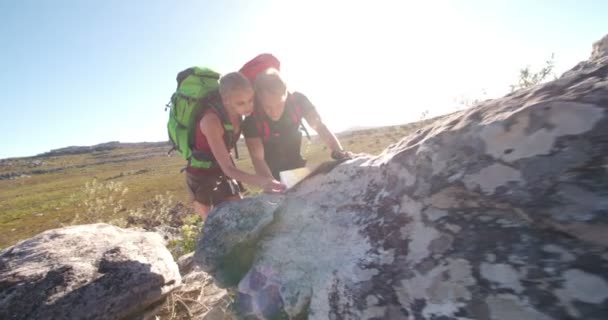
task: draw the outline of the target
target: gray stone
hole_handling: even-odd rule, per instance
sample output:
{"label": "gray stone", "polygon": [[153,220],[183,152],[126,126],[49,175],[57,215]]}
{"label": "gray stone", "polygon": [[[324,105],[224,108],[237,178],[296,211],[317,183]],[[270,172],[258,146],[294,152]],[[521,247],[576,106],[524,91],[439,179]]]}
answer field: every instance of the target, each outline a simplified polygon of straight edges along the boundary
{"label": "gray stone", "polygon": [[193,268],[193,260],[194,252],[192,252],[178,258],[177,263],[180,273],[183,276],[191,272]]}
{"label": "gray stone", "polygon": [[164,297],[182,282],[177,266],[168,250],[164,246],[161,238],[157,233],[127,230],[105,224],[92,224],[55,229],[44,232],[32,238],[21,242],[0,252],[0,319],[110,319],[135,318],[164,301]]}

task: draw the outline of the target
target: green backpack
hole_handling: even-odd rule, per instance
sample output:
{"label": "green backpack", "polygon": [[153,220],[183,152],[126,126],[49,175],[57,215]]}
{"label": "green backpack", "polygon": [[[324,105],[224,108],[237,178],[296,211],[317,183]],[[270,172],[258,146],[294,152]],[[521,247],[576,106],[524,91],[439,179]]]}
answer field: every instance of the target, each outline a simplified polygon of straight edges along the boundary
{"label": "green backpack", "polygon": [[191,67],[177,74],[177,88],[166,108],[170,109],[169,121],[167,125],[169,138],[173,145],[173,149],[178,151],[191,167],[208,169],[217,165],[212,154],[194,149],[194,141],[195,131],[199,117],[205,109],[211,107],[216,110],[223,124],[225,131],[225,143],[229,150],[234,146],[233,137],[233,127],[219,97],[219,74],[209,68]]}

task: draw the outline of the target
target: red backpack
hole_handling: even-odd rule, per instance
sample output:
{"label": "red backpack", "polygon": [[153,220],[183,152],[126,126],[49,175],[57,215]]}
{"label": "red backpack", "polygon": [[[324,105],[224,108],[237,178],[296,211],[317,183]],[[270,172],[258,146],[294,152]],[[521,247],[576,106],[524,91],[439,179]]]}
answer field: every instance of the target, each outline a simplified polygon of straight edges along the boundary
{"label": "red backpack", "polygon": [[268,53],[264,53],[257,56],[245,64],[239,71],[248,78],[253,85],[255,78],[259,73],[264,71],[270,68],[276,69],[280,71],[280,61],[276,57]]}
{"label": "red backpack", "polygon": [[[243,74],[253,83],[258,74],[270,68],[276,69],[280,71],[280,61],[273,55],[266,52],[255,57],[244,65],[239,71]],[[295,125],[305,132],[306,136],[310,139],[310,136],[305,126],[301,121],[303,115],[300,107],[293,95],[291,93],[288,98],[291,102],[293,107],[285,112],[290,112],[290,116]],[[264,141],[268,141],[269,138],[274,135],[278,135],[278,133],[271,133],[269,125],[263,116],[263,111],[257,109],[253,114],[253,116],[256,120],[258,131]]]}

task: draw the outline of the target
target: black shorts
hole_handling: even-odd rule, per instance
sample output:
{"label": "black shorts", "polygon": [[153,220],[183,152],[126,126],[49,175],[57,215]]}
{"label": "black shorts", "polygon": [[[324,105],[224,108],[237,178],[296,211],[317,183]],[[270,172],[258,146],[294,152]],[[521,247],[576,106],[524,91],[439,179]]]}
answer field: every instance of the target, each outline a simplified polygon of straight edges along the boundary
{"label": "black shorts", "polygon": [[241,183],[235,180],[225,176],[220,172],[216,174],[197,175],[192,173],[186,172],[186,182],[190,200],[193,201],[195,200],[203,205],[214,206],[226,200],[227,198],[241,195],[245,190]]}

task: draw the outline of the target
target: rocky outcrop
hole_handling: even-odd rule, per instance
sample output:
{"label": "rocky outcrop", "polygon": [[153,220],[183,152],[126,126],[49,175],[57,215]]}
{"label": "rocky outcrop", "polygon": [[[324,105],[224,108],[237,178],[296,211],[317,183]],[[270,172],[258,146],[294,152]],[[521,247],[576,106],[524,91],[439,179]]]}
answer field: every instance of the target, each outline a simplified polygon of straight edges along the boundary
{"label": "rocky outcrop", "polygon": [[11,173],[1,174],[0,175],[0,181],[3,180],[13,180],[25,178],[27,178],[32,177],[22,172],[9,172]]}
{"label": "rocky outcrop", "polygon": [[[20,178],[28,177],[32,175],[36,175],[59,172],[72,169],[76,169],[95,166],[103,165],[113,163],[117,163],[135,161],[151,158],[158,156],[153,154],[147,154],[149,155],[130,156],[124,157],[124,156],[118,159],[100,161],[92,163],[88,163],[76,165],[60,167],[43,169],[37,169],[25,172],[21,171],[11,172],[0,174],[0,180],[12,180]],[[139,174],[146,173],[149,169],[141,169],[144,170],[132,174]],[[111,177],[114,178],[118,178],[123,176]]]}
{"label": "rocky outcrop", "polygon": [[110,319],[137,318],[164,301],[165,296],[182,283],[178,268],[171,255],[165,247],[160,236],[151,232],[141,232],[122,229],[106,224],[92,224],[46,231],[28,240],[19,243],[0,252],[0,319]]}
{"label": "rocky outcrop", "polygon": [[72,155],[103,151],[107,151],[116,149],[120,147],[120,142],[116,141],[109,142],[90,146],[71,146],[52,150],[48,152],[44,153],[38,156],[53,156]]}
{"label": "rocky outcrop", "polygon": [[378,157],[362,156],[339,165],[329,173],[316,175],[282,196],[260,196],[220,206],[209,215],[193,260],[215,278],[217,284],[237,291],[236,310],[249,319],[307,318],[312,319],[607,319],[608,313],[608,36],[594,45],[592,57],[554,81],[512,94],[437,120],[388,148]]}
{"label": "rocky outcrop", "polygon": [[[109,142],[91,146],[75,146],[57,149],[32,157],[20,158],[0,159],[0,169],[3,169],[0,175],[0,180],[11,180],[29,177],[35,175],[39,175],[89,167],[105,165],[107,164],[138,161],[160,156],[165,156],[171,147],[170,142],[153,142],[131,143]],[[72,165],[56,166],[45,161],[57,157],[91,153],[91,159],[99,161],[90,162],[81,159],[82,163]],[[122,173],[121,175],[112,177],[109,179],[119,178],[127,175],[147,173],[148,169],[141,169],[143,170]],[[127,149],[131,152],[125,153],[113,153],[112,150]]]}
{"label": "rocky outcrop", "polygon": [[71,146],[52,150],[35,156],[37,158],[41,157],[58,156],[84,154],[88,153],[109,151],[122,148],[145,148],[168,147],[172,146],[168,141],[156,142],[125,143],[122,143],[118,141],[112,141],[91,146]]}

